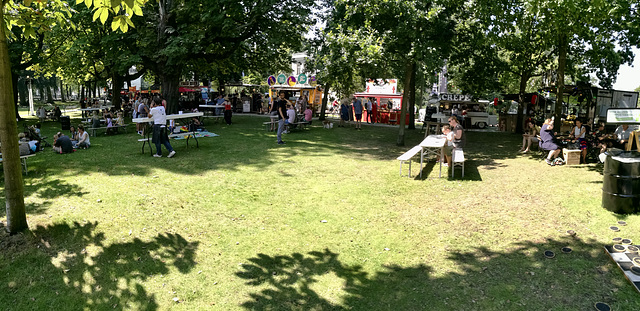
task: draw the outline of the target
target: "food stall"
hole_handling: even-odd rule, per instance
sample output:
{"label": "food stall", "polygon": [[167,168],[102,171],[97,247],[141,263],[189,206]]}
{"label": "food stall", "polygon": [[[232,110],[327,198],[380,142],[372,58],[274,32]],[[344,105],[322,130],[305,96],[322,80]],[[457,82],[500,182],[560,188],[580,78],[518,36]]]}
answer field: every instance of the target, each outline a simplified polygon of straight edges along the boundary
{"label": "food stall", "polygon": [[[376,120],[380,123],[391,124],[395,124],[399,123],[402,104],[402,93],[397,93],[397,79],[371,79],[366,82],[366,88],[364,92],[356,93],[355,92],[354,97],[359,98],[373,98],[377,104]],[[363,113],[363,120],[367,120],[366,109]],[[406,120],[410,119],[408,111],[406,115]]]}

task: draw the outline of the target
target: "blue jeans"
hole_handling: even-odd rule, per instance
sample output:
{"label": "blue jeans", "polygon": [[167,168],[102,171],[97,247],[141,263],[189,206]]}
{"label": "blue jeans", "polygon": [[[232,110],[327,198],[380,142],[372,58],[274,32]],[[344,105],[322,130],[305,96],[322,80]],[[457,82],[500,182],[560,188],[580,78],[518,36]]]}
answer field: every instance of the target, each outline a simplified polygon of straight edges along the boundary
{"label": "blue jeans", "polygon": [[158,155],[162,155],[161,149],[161,145],[164,145],[166,149],[170,152],[174,151],[173,150],[172,146],[170,145],[169,141],[165,141],[164,143],[158,143],[160,142],[155,143],[157,152]]}
{"label": "blue jeans", "polygon": [[284,130],[284,119],[280,119],[279,121],[278,119],[278,123],[277,138],[278,142],[282,142],[282,138],[281,137]]}

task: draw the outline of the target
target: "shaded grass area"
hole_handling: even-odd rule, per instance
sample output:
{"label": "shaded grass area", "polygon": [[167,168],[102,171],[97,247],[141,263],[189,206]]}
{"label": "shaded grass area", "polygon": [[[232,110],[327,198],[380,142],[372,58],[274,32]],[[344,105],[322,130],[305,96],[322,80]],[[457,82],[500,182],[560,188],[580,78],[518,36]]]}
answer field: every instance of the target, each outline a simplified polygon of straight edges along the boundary
{"label": "shaded grass area", "polygon": [[[186,147],[184,141],[172,142],[178,154],[172,159],[157,159],[141,153],[136,134],[91,137],[92,148],[64,156],[46,152],[30,159],[30,173],[24,178],[30,233],[14,236],[0,235],[0,303],[12,310],[55,309],[101,309],[333,310],[589,310],[597,300],[607,302],[617,310],[640,310],[640,297],[601,249],[616,235],[638,240],[639,217],[615,215],[600,207],[602,174],[598,166],[548,167],[535,155],[518,155],[519,135],[487,132],[467,132],[465,178],[438,178],[438,167],[431,162],[424,168],[424,179],[399,177],[396,157],[420,141],[423,134],[408,130],[405,147],[394,146],[398,129],[364,126],[363,132],[348,128],[324,129],[317,124],[307,130],[285,135],[286,146],[277,146],[274,133],[265,132],[261,123],[267,118],[234,115],[234,125],[207,125],[207,129],[221,136],[200,139],[200,148]],[[620,218],[630,223],[617,234],[607,229]],[[57,130],[54,122],[45,122],[44,133],[50,137]],[[558,256],[550,260],[543,257],[544,250],[553,250]],[[573,254],[561,254],[562,246],[573,247]],[[575,238],[565,234],[570,228],[578,233]]]}

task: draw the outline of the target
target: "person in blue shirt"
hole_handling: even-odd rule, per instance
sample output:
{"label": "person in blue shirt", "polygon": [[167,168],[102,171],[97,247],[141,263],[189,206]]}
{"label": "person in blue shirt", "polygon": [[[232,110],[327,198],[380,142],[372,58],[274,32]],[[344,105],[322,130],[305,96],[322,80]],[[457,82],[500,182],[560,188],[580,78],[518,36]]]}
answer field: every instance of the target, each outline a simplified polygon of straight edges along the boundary
{"label": "person in blue shirt", "polygon": [[363,111],[363,107],[362,103],[359,99],[354,97],[353,100],[353,107],[355,116],[356,126],[356,130],[361,130],[361,122]]}

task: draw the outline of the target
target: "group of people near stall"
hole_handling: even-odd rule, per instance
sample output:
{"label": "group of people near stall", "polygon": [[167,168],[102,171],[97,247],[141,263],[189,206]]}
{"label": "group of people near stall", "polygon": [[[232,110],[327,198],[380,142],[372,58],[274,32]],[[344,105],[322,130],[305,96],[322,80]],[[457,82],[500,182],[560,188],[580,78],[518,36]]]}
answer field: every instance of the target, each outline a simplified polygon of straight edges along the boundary
{"label": "group of people near stall", "polygon": [[519,151],[522,153],[527,153],[531,151],[532,146],[538,145],[541,150],[548,151],[545,162],[551,166],[564,164],[566,159],[560,157],[563,148],[575,150],[580,150],[580,164],[587,163],[587,157],[589,150],[593,150],[600,154],[611,148],[625,149],[632,132],[638,128],[625,124],[618,126],[613,133],[607,133],[605,129],[605,123],[601,122],[597,124],[597,129],[592,131],[589,126],[585,125],[581,119],[576,119],[573,126],[570,131],[559,137],[557,131],[554,131],[554,120],[550,118],[545,120],[541,127],[537,125],[531,119],[526,122],[521,149]]}

